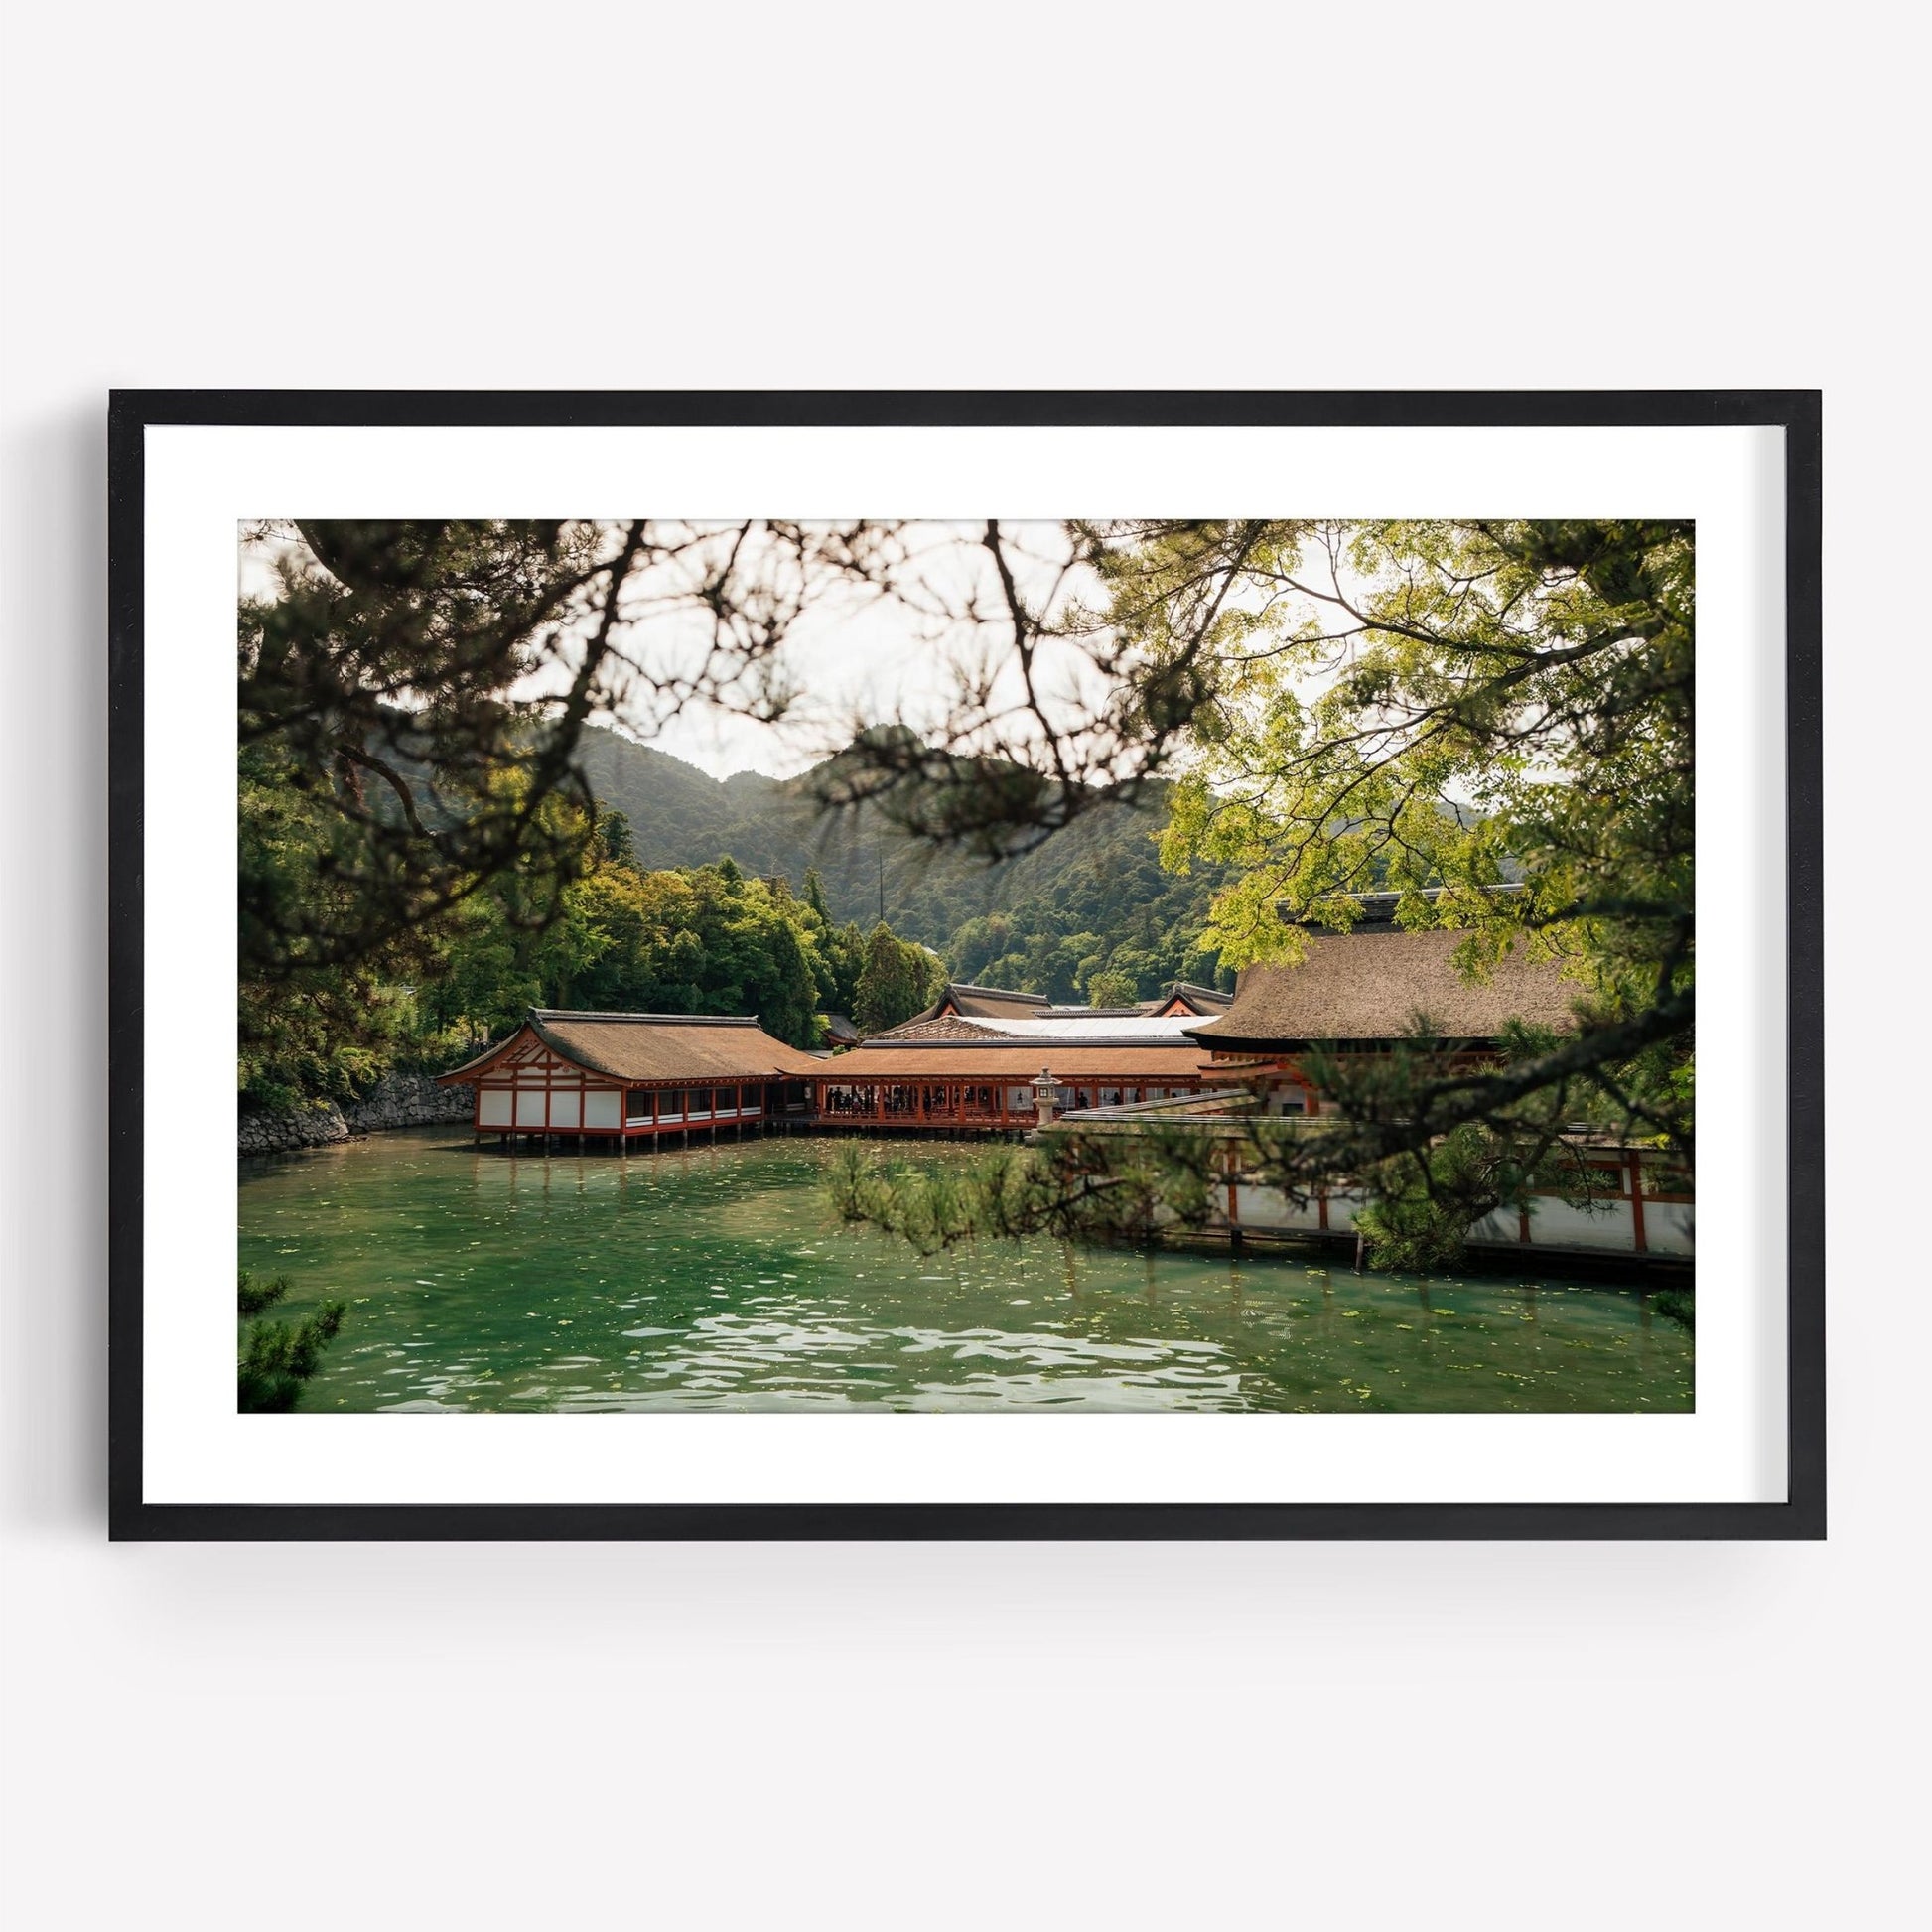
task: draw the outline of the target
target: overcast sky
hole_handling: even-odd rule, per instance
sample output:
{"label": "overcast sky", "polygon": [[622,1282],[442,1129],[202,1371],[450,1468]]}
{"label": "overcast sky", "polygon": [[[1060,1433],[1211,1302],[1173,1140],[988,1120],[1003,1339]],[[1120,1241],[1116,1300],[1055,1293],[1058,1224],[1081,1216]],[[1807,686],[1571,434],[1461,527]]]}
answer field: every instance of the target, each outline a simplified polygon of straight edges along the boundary
{"label": "overcast sky", "polygon": [[[799,694],[781,724],[769,725],[725,708],[691,703],[654,730],[634,728],[630,734],[721,778],[747,768],[784,777],[801,771],[849,743],[856,725],[904,717],[915,726],[944,714],[954,686],[954,663],[985,645],[969,624],[942,624],[893,598],[850,589],[835,590],[793,621],[783,653]],[[915,539],[920,577],[945,596],[963,601],[987,561],[977,542],[980,526],[930,524]],[[1056,579],[1055,563],[1066,547],[1057,524],[1004,525],[1016,574],[1029,594],[1043,595]],[[277,557],[306,552],[291,527],[281,523],[265,536],[259,526],[243,526],[238,581],[243,596],[274,594]],[[676,616],[641,620],[633,632],[639,650],[674,652],[689,629]]]}

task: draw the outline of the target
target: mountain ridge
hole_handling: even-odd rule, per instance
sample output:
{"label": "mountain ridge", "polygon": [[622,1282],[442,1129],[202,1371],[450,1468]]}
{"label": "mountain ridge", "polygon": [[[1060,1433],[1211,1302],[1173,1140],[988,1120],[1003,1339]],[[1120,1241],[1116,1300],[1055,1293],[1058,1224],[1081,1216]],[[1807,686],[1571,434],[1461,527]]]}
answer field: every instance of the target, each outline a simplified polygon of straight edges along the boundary
{"label": "mountain ridge", "polygon": [[646,868],[701,867],[728,855],[747,873],[785,878],[799,892],[807,868],[818,871],[833,917],[868,928],[882,917],[900,935],[938,949],[962,979],[997,965],[1053,997],[1076,998],[1096,966],[1126,971],[1151,993],[1163,978],[1212,978],[1215,964],[1193,946],[1219,876],[1176,877],[1161,871],[1154,841],[1167,817],[1165,785],[1153,787],[1141,802],[1100,802],[1028,852],[996,863],[914,842],[868,804],[827,812],[812,789],[830,759],[788,779],[747,770],[720,780],[670,754],[603,727],[585,728],[577,759],[600,805],[625,814],[636,864]]}

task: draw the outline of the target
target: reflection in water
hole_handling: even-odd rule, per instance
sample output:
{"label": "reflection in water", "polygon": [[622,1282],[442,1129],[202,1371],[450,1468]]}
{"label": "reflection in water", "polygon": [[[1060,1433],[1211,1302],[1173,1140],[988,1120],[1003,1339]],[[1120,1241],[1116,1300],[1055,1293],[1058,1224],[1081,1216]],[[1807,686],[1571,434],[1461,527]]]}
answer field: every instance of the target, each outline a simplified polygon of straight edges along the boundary
{"label": "reflection in water", "polygon": [[[429,1128],[241,1169],[241,1265],[292,1279],[291,1312],[335,1295],[350,1300],[350,1318],[301,1405],[308,1410],[765,1410],[1410,1411],[1689,1410],[1693,1397],[1693,1342],[1634,1291],[1559,1283],[1359,1275],[1285,1255],[1103,1251],[1048,1240],[975,1245],[927,1259],[883,1236],[837,1228],[825,1206],[821,1168],[832,1144],[809,1139],[746,1141],[626,1157],[508,1158]],[[970,1161],[973,1149],[917,1148],[906,1160]]]}

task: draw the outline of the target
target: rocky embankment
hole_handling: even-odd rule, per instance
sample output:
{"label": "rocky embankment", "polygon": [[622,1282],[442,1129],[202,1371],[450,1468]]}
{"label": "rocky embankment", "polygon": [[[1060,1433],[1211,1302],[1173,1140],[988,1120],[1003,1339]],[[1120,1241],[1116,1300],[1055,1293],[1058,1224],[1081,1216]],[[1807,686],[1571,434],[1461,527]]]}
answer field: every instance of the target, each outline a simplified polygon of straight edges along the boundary
{"label": "rocky embankment", "polygon": [[283,1112],[243,1114],[238,1125],[238,1151],[243,1155],[271,1154],[339,1143],[357,1136],[388,1129],[451,1122],[468,1122],[472,1116],[472,1095],[469,1087],[441,1088],[426,1074],[392,1074],[384,1076],[363,1100],[343,1107],[331,1102],[314,1102]]}

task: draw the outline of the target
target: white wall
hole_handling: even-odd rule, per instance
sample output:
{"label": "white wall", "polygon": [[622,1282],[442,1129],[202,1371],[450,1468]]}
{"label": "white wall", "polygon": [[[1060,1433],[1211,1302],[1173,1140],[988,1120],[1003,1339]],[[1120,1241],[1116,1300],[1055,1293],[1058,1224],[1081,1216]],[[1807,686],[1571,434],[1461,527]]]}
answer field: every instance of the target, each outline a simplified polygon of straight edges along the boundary
{"label": "white wall", "polygon": [[605,1916],[668,1925],[1173,1925],[1199,1917],[1350,1927],[1731,1927],[1901,1924],[1920,1890],[1926,1484],[1916,1149],[1893,1112],[1925,1084],[1910,1030],[1835,1072],[1834,1539],[1824,1547],[109,1548],[104,1541],[101,1146],[104,391],[108,385],[1827,385],[1835,829],[1833,1005],[1848,1038],[1900,1008],[1899,953],[1864,941],[1874,919],[1902,919],[1891,826],[1918,823],[1926,393],[1921,355],[1923,13],[1878,6],[1316,9],[814,10],[416,9],[345,2],[324,17],[234,6],[16,8],[9,18],[4,459],[5,1001],[13,1062],[57,1039],[69,1071],[31,1123],[7,1114],[0,1428],[4,1456],[7,1891],[22,1925],[507,1926]]}

